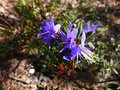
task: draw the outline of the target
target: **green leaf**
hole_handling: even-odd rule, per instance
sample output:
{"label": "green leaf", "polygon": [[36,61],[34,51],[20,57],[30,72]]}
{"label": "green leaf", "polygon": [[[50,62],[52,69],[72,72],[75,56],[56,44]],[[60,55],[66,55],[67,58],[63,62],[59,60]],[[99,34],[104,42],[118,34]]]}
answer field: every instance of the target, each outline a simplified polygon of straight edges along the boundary
{"label": "green leaf", "polygon": [[26,5],[26,1],[24,0],[18,0],[18,5],[22,6]]}
{"label": "green leaf", "polygon": [[0,86],[0,90],[5,90],[1,85]]}
{"label": "green leaf", "polygon": [[116,72],[114,73],[118,75],[119,74],[117,70],[114,68],[113,67],[113,71]]}
{"label": "green leaf", "polygon": [[117,89],[119,86],[119,84],[115,83],[109,83],[108,85],[107,83],[107,88],[111,88],[113,90],[117,90]]}

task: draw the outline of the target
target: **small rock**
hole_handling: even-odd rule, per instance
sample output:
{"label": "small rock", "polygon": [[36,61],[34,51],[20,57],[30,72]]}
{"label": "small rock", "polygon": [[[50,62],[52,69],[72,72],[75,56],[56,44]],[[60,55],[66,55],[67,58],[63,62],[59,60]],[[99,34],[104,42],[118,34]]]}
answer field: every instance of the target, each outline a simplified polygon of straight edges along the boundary
{"label": "small rock", "polygon": [[30,69],[29,72],[30,74],[34,74],[35,73],[35,69]]}

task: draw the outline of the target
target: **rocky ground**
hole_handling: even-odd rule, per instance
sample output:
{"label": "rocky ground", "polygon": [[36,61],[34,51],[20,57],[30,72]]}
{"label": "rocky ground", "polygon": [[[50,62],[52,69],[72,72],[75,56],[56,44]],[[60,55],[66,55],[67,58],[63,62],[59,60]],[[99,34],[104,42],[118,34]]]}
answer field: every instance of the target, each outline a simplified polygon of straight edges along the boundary
{"label": "rocky ground", "polygon": [[[37,84],[39,83],[43,84],[44,88],[47,84],[47,88],[51,86],[53,86],[55,89],[59,84],[59,86],[61,89],[62,90],[80,90],[80,88],[93,89],[94,87],[94,90],[98,90],[99,87],[99,90],[104,90],[103,86],[102,88],[101,86],[105,85],[102,83],[93,83],[96,82],[92,80],[98,80],[98,74],[97,76],[95,72],[93,73],[92,72],[94,71],[90,70],[86,71],[81,73],[82,72],[76,72],[72,75],[75,77],[71,78],[70,83],[66,82],[68,78],[66,76],[62,76],[61,78],[57,76],[53,75],[53,77],[51,80],[50,78],[43,75],[42,73],[38,72],[31,73],[30,70],[32,69],[36,70],[35,69],[32,63],[37,61],[34,59],[20,59],[14,58],[7,61],[3,61],[5,62],[0,63],[0,80],[1,84],[5,89],[6,90],[37,90]],[[92,73],[93,74],[86,74],[88,73]],[[46,88],[45,90],[47,90]],[[71,89],[68,89],[69,88]]]}
{"label": "rocky ground", "polygon": [[0,63],[0,77],[2,77],[0,81],[1,81],[3,86],[4,86],[5,90],[37,90],[36,81],[37,83],[38,79],[36,77],[32,76],[33,75],[29,72],[30,68],[26,66],[31,65],[29,64],[28,63],[29,60],[28,59],[20,60],[12,59],[6,62]]}

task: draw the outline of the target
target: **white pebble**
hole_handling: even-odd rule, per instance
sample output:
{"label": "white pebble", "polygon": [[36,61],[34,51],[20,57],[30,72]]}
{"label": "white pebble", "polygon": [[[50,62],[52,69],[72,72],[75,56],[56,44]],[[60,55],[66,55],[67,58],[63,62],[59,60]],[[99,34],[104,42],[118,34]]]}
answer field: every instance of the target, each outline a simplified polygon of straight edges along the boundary
{"label": "white pebble", "polygon": [[30,74],[34,74],[35,73],[35,69],[30,69],[29,72]]}

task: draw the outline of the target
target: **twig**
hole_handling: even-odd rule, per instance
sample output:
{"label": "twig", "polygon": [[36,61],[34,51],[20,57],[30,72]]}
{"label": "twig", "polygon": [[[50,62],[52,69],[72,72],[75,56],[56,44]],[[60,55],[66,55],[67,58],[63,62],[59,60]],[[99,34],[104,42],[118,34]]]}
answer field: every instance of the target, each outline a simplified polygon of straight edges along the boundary
{"label": "twig", "polygon": [[28,86],[29,83],[25,81],[20,78],[15,77],[10,75],[8,78],[14,80],[15,80],[24,84],[27,84]]}
{"label": "twig", "polygon": [[110,79],[112,80],[108,80],[97,82],[94,83],[103,83],[115,81],[120,81],[120,79]]}
{"label": "twig", "polygon": [[88,90],[90,89],[86,87],[81,85],[75,80],[73,82],[80,88],[84,88]]}
{"label": "twig", "polygon": [[15,30],[13,28],[9,23],[10,22],[8,22],[0,16],[0,20],[2,21],[9,26],[11,30]]}

